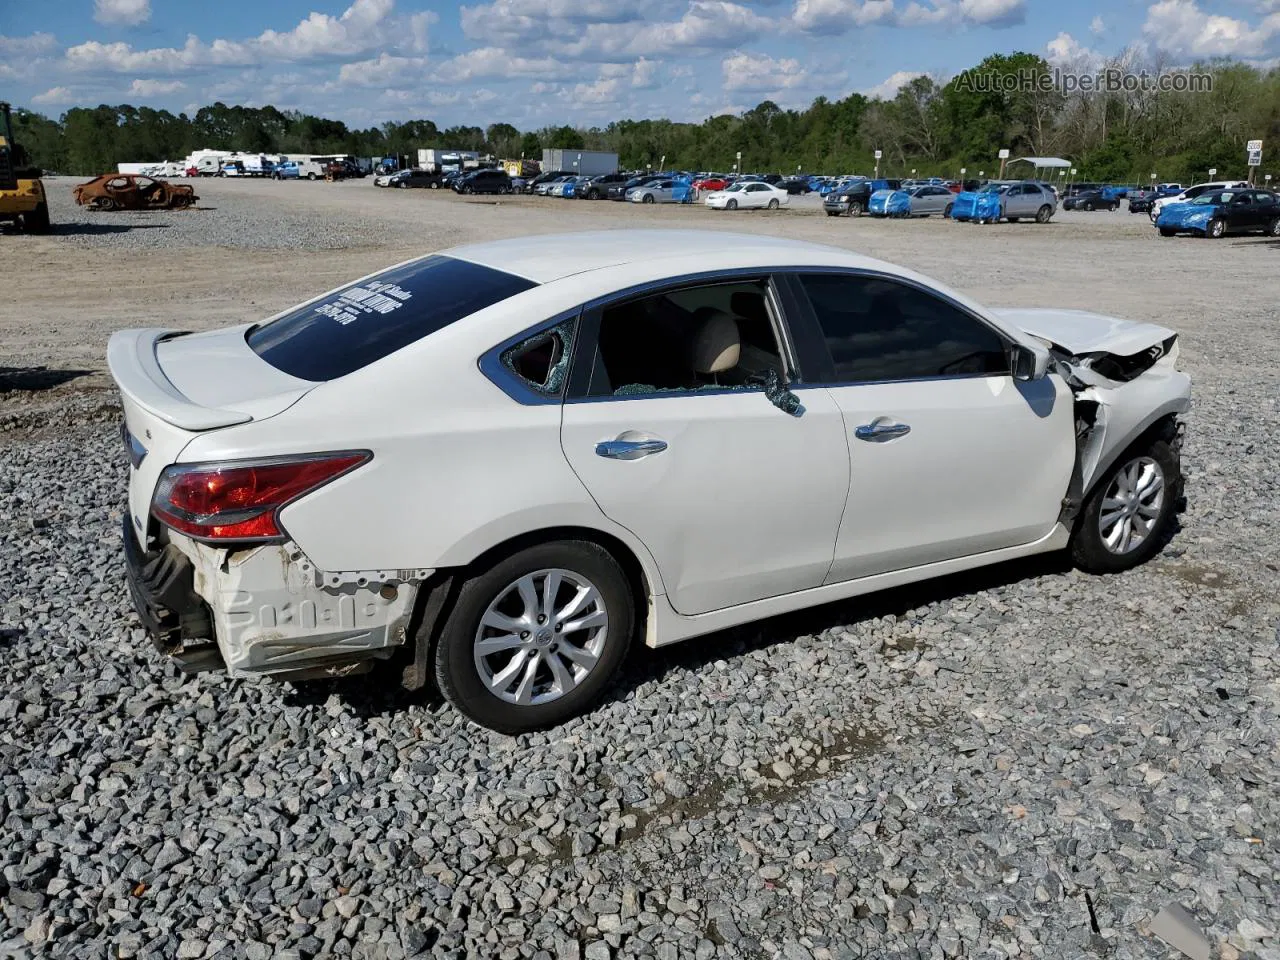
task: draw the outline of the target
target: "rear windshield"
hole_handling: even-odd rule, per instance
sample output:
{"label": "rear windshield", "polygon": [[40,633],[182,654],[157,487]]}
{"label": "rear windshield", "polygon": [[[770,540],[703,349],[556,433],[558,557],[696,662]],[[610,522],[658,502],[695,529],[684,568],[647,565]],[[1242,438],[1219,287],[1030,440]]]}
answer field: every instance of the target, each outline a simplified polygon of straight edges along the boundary
{"label": "rear windshield", "polygon": [[247,342],[259,357],[285,373],[308,381],[326,381],[349,374],[469,315],[536,286],[532,281],[484,266],[444,256],[431,256],[375,275],[248,331]]}

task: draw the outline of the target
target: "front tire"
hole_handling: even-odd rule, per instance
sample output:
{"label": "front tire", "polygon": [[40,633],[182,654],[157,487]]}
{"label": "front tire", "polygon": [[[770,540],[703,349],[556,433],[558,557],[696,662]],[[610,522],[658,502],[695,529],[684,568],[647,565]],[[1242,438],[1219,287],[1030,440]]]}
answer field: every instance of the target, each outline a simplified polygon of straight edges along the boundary
{"label": "front tire", "polygon": [[1133,446],[1123,454],[1094,487],[1084,504],[1070,547],[1073,560],[1083,570],[1093,573],[1114,573],[1130,569],[1146,561],[1159,549],[1174,515],[1176,494],[1181,484],[1180,461],[1167,441],[1162,439]]}
{"label": "front tire", "polygon": [[1219,239],[1225,234],[1225,223],[1219,219],[1214,219],[1209,221],[1206,227],[1205,237],[1211,239]]}
{"label": "front tire", "polygon": [[738,206],[736,199],[730,199],[726,204],[726,210],[736,210]]}
{"label": "front tire", "polygon": [[504,558],[465,582],[439,638],[434,657],[435,678],[442,693],[462,713],[478,724],[510,735],[554,726],[585,710],[598,699],[624,660],[635,626],[635,600],[623,570],[605,548],[588,541],[568,540],[536,545]]}
{"label": "front tire", "polygon": [[863,204],[859,201],[851,201],[848,205],[848,215],[852,217],[858,217],[862,215],[863,211]]}
{"label": "front tire", "polygon": [[48,234],[51,229],[51,221],[47,201],[42,201],[29,213],[23,215],[22,220],[23,229],[28,233],[35,235]]}
{"label": "front tire", "polygon": [[655,202],[655,200],[652,194],[645,194],[642,199],[642,203],[647,204],[651,204]]}
{"label": "front tire", "polygon": [[1160,228],[1159,232],[1162,237],[1171,237],[1175,236],[1177,231],[1173,229],[1164,228]]}

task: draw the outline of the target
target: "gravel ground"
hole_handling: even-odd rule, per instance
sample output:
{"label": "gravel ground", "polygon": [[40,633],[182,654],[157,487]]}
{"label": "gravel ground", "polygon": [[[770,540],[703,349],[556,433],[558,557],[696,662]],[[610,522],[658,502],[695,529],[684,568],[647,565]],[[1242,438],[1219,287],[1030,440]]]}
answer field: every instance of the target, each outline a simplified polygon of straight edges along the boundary
{"label": "gravel ground", "polygon": [[[183,231],[157,260],[149,231],[0,239],[7,295],[0,307],[0,732],[0,956],[604,958],[1168,958],[1147,925],[1165,903],[1184,903],[1215,945],[1215,957],[1280,960],[1280,516],[1280,389],[1275,244],[1153,240],[1146,218],[1084,213],[1047,228],[832,221],[810,210],[723,218],[700,210],[620,210],[619,205],[520,200],[499,206],[356,185],[200,183],[209,204],[207,233]],[[994,304],[1066,303],[1178,327],[1196,396],[1185,453],[1189,506],[1171,543],[1150,565],[1123,575],[1097,579],[1044,557],[807,612],[658,652],[638,651],[603,707],[548,734],[507,738],[470,726],[430,698],[395,697],[374,679],[300,687],[179,675],[154,655],[129,611],[117,541],[125,472],[114,429],[117,410],[100,374],[102,342],[110,328],[159,322],[207,326],[271,312],[320,287],[415,251],[486,236],[653,221],[735,227],[844,243],[920,268]],[[217,246],[255,230],[283,247],[270,253]],[[317,250],[331,223],[347,250]]]}

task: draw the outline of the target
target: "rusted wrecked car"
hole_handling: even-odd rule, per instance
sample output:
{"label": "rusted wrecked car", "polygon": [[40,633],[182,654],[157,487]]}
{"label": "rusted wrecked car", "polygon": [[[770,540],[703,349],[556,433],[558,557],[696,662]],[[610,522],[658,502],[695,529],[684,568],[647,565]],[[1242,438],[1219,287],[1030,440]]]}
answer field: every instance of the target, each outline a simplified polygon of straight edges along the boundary
{"label": "rusted wrecked car", "polygon": [[193,205],[198,199],[190,185],[175,185],[143,175],[121,174],[105,174],[74,188],[74,196],[77,204],[96,210],[115,210],[180,209]]}

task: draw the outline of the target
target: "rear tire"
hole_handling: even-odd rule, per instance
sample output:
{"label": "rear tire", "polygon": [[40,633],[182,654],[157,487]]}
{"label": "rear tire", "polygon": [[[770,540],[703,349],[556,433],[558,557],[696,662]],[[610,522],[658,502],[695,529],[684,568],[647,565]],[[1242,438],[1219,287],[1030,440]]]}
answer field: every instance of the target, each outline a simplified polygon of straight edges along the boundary
{"label": "rear tire", "polygon": [[770,199],[767,205],[767,209],[772,210],[777,210],[779,207],[779,203],[778,199],[774,198]]}
{"label": "rear tire", "polygon": [[312,172],[307,175],[307,179],[311,181],[315,181],[318,175]]}
{"label": "rear tire", "polygon": [[109,197],[99,197],[92,204],[93,209],[101,211],[114,211],[117,207],[116,201]]}
{"label": "rear tire", "polygon": [[944,218],[951,218],[953,209],[953,204],[949,203],[946,207],[943,214]]}
{"label": "rear tire", "polygon": [[1266,229],[1266,235],[1273,237],[1280,237],[1280,218],[1274,218],[1268,225]]}
{"label": "rear tire", "polygon": [[1052,214],[1052,208],[1046,204],[1041,207],[1037,212],[1035,219],[1037,223],[1045,224],[1050,221]]}
{"label": "rear tire", "polygon": [[[624,660],[634,631],[636,602],[622,568],[607,550],[591,541],[565,540],[532,546],[497,562],[464,582],[434,650],[434,673],[440,691],[457,709],[474,722],[503,733],[515,734],[554,726],[584,711],[599,698]],[[594,588],[597,597],[583,603],[582,611],[604,611],[604,629],[584,628],[571,634],[555,631],[555,612],[571,606],[572,581]],[[487,632],[481,622],[487,616],[528,622],[528,629],[508,634],[513,640],[509,659],[505,649],[477,655],[477,641]],[[533,693],[549,697],[544,703],[516,703],[527,670],[517,668],[500,696],[490,685],[519,658],[521,663],[535,662],[534,674],[526,676]],[[548,571],[563,577],[565,585],[547,609],[544,599]],[[525,577],[533,577],[535,610],[522,601],[516,585]],[[595,660],[588,667],[581,651],[598,644]],[[562,693],[566,675],[577,682]],[[571,648],[573,657],[558,652]],[[534,613],[547,618],[538,623]],[[586,672],[574,676],[579,666]],[[515,612],[522,605],[525,615]]]}
{"label": "rear tire", "polygon": [[1220,239],[1225,233],[1225,225],[1223,221],[1218,219],[1212,219],[1206,226],[1205,237],[1209,239]]}
{"label": "rear tire", "polygon": [[[1143,441],[1126,451],[1095,485],[1085,502],[1072,537],[1070,549],[1074,564],[1088,572],[1102,574],[1128,570],[1146,561],[1159,549],[1174,515],[1176,493],[1180,485],[1180,466],[1177,456],[1165,440]],[[1127,522],[1134,538],[1141,533],[1142,540],[1135,544],[1126,538],[1124,526]],[[1124,472],[1128,478],[1137,478],[1136,493],[1125,489],[1134,485],[1118,478]],[[1102,520],[1104,505],[1113,521],[1110,527]],[[1141,532],[1139,523],[1148,523],[1147,531]],[[1158,483],[1158,491],[1151,488]],[[1128,505],[1136,503],[1136,510]]]}

